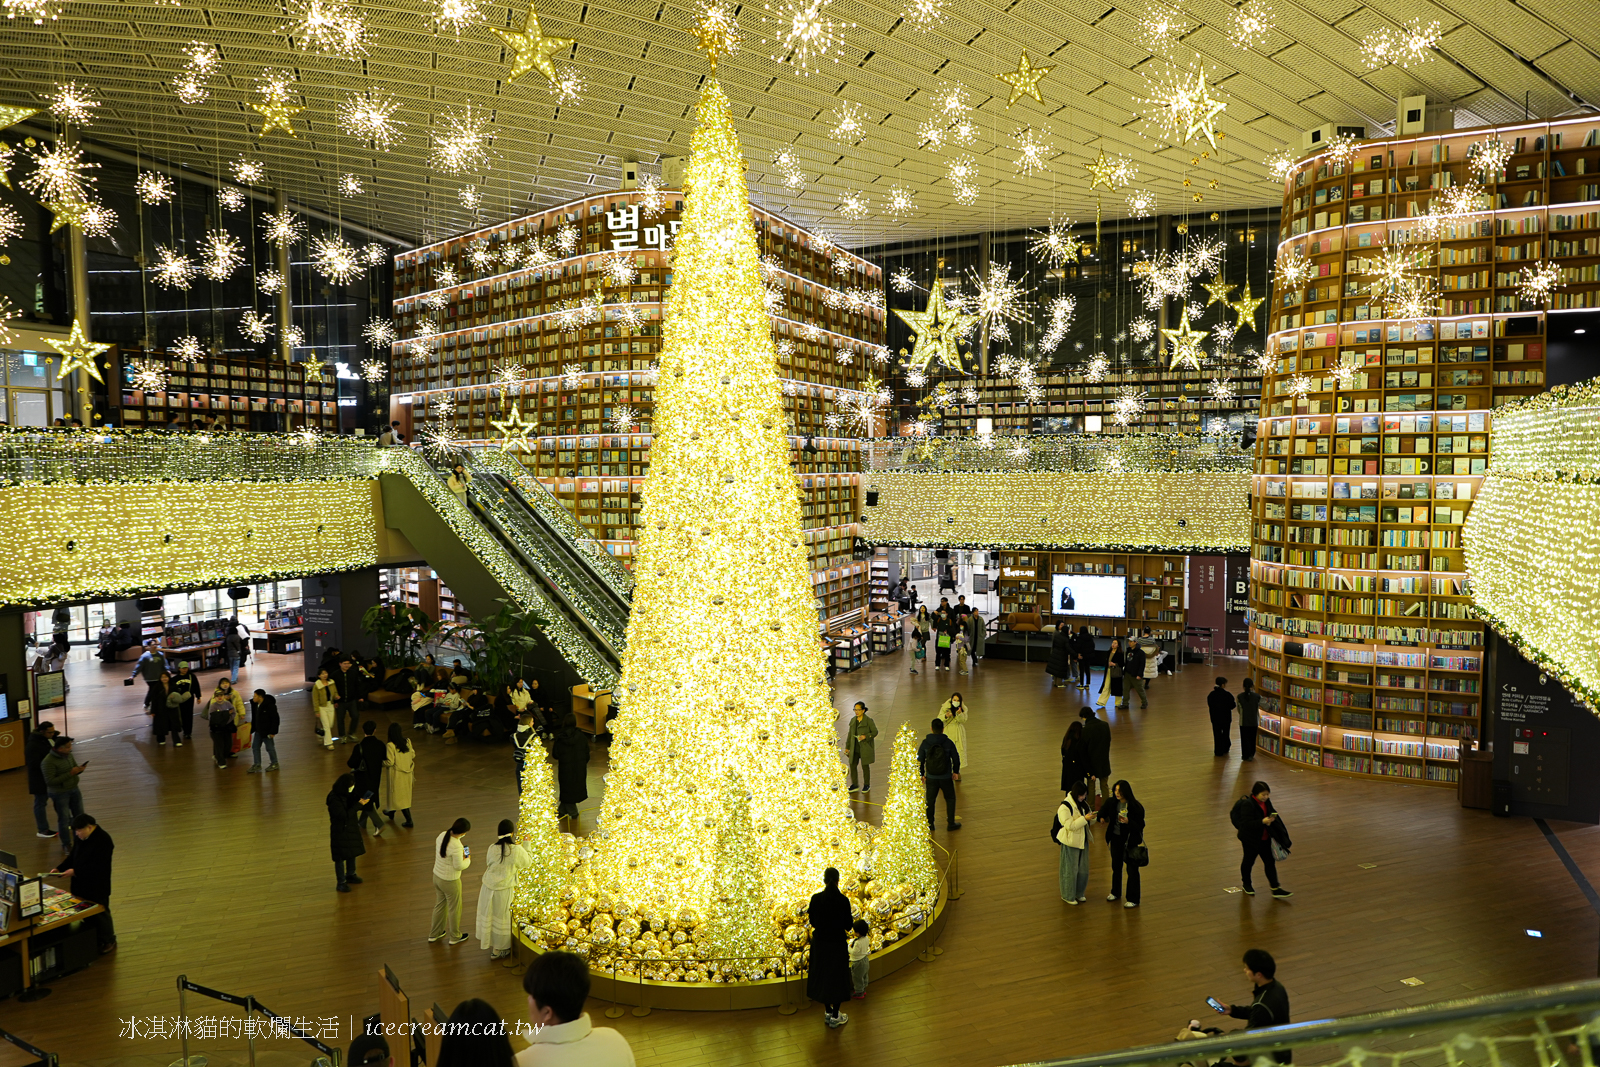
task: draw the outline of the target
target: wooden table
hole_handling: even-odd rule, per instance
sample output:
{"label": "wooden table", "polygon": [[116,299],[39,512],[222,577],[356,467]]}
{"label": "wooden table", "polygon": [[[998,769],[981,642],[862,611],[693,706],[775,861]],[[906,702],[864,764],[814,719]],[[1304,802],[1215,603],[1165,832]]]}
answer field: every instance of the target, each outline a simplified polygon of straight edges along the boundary
{"label": "wooden table", "polygon": [[[0,938],[0,946],[17,945],[21,958],[22,987],[24,994],[34,987],[30,951],[32,938],[78,921],[103,913],[106,909],[100,905],[81,900],[62,890],[45,885],[43,897],[46,902],[65,898],[78,904],[71,911],[59,912],[47,911],[31,918],[22,918],[17,915],[18,905],[12,904],[11,921]],[[41,995],[48,993],[41,988]]]}
{"label": "wooden table", "polygon": [[[158,649],[167,659],[185,660],[193,660],[197,662],[196,671],[203,669],[205,652],[222,647],[223,641],[214,641],[192,645]],[[220,668],[226,664],[218,664],[216,669]]]}

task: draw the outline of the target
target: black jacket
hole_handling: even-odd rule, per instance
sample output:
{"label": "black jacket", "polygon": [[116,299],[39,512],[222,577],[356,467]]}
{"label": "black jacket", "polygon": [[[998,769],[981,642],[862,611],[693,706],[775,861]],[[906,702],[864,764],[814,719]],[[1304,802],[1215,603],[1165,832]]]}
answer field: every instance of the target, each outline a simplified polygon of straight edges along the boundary
{"label": "black jacket", "polygon": [[1074,668],[1073,636],[1068,630],[1058,628],[1052,639],[1045,672],[1056,678],[1064,678],[1072,675]]}
{"label": "black jacket", "polygon": [[825,889],[810,898],[806,914],[812,928],[810,965],[807,978],[806,991],[809,998],[824,1004],[837,1004],[851,999],[852,985],[847,941],[852,923],[852,913],[849,899],[836,889]]}
{"label": "black jacket", "polygon": [[336,861],[353,859],[364,854],[365,847],[357,817],[358,791],[344,793],[334,790],[327,795],[326,801],[330,822],[330,846],[332,859]]}
{"label": "black jacket", "polygon": [[1109,753],[1111,734],[1109,724],[1096,716],[1084,720],[1083,738],[1085,762],[1089,773],[1097,777],[1110,777]]}
{"label": "black jacket", "polygon": [[[1230,821],[1235,828],[1237,837],[1242,843],[1259,842],[1263,826],[1261,809],[1251,796],[1243,796],[1237,800],[1230,812]],[[1286,850],[1293,846],[1281,816],[1268,829],[1269,839],[1275,841]],[[1269,798],[1264,804],[1267,815],[1277,814]]]}
{"label": "black jacket", "polygon": [[1147,661],[1147,655],[1140,646],[1135,645],[1124,657],[1124,674],[1131,677],[1143,677]]}
{"label": "black jacket", "polygon": [[[924,738],[919,747],[917,754],[919,774],[939,779],[950,777],[960,773],[960,761],[959,750],[953,741],[945,734],[929,732]],[[949,775],[928,775],[928,762],[931,754],[937,747],[945,750],[950,769]]]}
{"label": "black jacket", "polygon": [[46,795],[48,791],[42,768],[42,761],[52,751],[53,743],[51,739],[36,730],[29,735],[25,744],[25,760],[30,795]]}
{"label": "black jacket", "polygon": [[112,855],[114,848],[114,841],[104,829],[97,827],[86,839],[74,839],[73,849],[56,869],[74,871],[71,889],[74,896],[103,905],[108,905],[111,892]]}
{"label": "black jacket", "polygon": [[360,669],[353,664],[348,670],[341,669],[338,664],[334,664],[329,669],[331,679],[335,682],[340,698],[340,702],[353,702],[364,696],[366,692],[365,680]]}
{"label": "black jacket", "polygon": [[1064,737],[1061,750],[1062,764],[1061,788],[1064,793],[1074,784],[1082,781],[1088,776],[1088,768],[1085,744],[1081,737],[1075,744],[1070,744]]}
{"label": "black jacket", "polygon": [[264,736],[273,736],[279,732],[281,724],[275,697],[271,695],[265,695],[260,705],[251,704],[252,728],[253,733],[258,733]]}
{"label": "black jacket", "polygon": [[170,692],[180,692],[186,695],[182,706],[192,710],[195,700],[199,697],[201,690],[195,675],[192,672],[188,674],[177,673],[173,674]]}
{"label": "black jacket", "polygon": [[[1246,1030],[1285,1025],[1291,1023],[1289,998],[1286,990],[1282,984],[1274,979],[1256,989],[1252,1003],[1247,1006],[1231,1006],[1230,1017],[1246,1019]],[[1288,1064],[1292,1062],[1291,1050],[1281,1050],[1271,1053],[1277,1063]]]}
{"label": "black jacket", "polygon": [[1118,822],[1120,801],[1113,796],[1105,800],[1097,814],[1097,819],[1105,823],[1109,842],[1113,827],[1120,827],[1124,831],[1121,835],[1123,847],[1142,843],[1145,827],[1145,810],[1140,802],[1133,800],[1128,802],[1128,821],[1125,825]]}
{"label": "black jacket", "polygon": [[1231,713],[1236,706],[1235,697],[1229,692],[1220,686],[1216,686],[1208,693],[1207,701],[1210,717],[1214,723],[1223,723],[1231,721]]}
{"label": "black jacket", "polygon": [[574,804],[587,800],[587,775],[591,752],[587,733],[574,726],[567,726],[557,730],[552,747],[552,756],[557,760],[557,778],[559,789],[559,800],[561,804]]}
{"label": "black jacket", "polygon": [[1260,701],[1260,696],[1254,689],[1241,691],[1237,699],[1237,705],[1241,729],[1255,729],[1258,725],[1258,716]]}
{"label": "black jacket", "polygon": [[356,796],[368,791],[377,792],[381,779],[384,760],[386,756],[386,742],[373,735],[365,735],[354,748],[346,764],[351,768],[356,780]]}
{"label": "black jacket", "polygon": [[1073,647],[1076,654],[1081,658],[1092,658],[1096,650],[1095,639],[1093,635],[1084,632],[1080,632],[1073,636]]}

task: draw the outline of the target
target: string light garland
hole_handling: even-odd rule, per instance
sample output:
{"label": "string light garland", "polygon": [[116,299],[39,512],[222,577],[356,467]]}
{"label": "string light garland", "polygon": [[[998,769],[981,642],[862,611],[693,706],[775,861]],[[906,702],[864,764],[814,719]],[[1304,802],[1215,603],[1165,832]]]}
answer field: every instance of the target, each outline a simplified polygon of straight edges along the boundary
{"label": "string light garland", "polygon": [[193,105],[204,101],[211,93],[206,79],[220,68],[221,56],[217,46],[193,39],[184,47],[185,68],[175,76],[172,86],[173,92],[183,103]]}
{"label": "string light garland", "polygon": [[327,234],[313,237],[311,241],[311,263],[317,272],[337,283],[347,283],[360,273],[360,262],[356,248],[337,234]]}
{"label": "string light garland", "polygon": [[1131,217],[1147,217],[1156,213],[1157,207],[1157,196],[1153,191],[1145,190],[1136,190],[1127,196],[1125,202]]}
{"label": "string light garland", "polygon": [[1113,420],[1117,425],[1126,426],[1140,418],[1143,414],[1148,393],[1131,386],[1123,386],[1113,404]]}
{"label": "string light garland", "polygon": [[1547,304],[1555,289],[1563,285],[1560,268],[1552,261],[1542,261],[1521,267],[1517,288],[1518,294],[1523,301],[1536,304]]}
{"label": "string light garland", "polygon": [[832,113],[829,137],[833,140],[847,144],[858,144],[863,137],[868,117],[859,105],[846,101],[837,106]]}
{"label": "string light garland", "polygon": [[88,199],[88,191],[95,178],[87,172],[97,169],[99,165],[85,159],[80,144],[63,142],[41,144],[29,157],[34,162],[34,170],[20,180],[23,187],[43,202],[82,203]]}
{"label": "string light garland", "polygon": [[1360,52],[1367,65],[1376,68],[1392,65],[1407,68],[1432,59],[1441,38],[1441,27],[1438,21],[1411,23],[1398,30],[1386,27],[1379,29],[1362,40]]}
{"label": "string light garland", "polygon": [[359,175],[352,173],[345,173],[340,176],[338,184],[340,194],[345,197],[356,197],[362,195],[363,191],[362,180]]}
{"label": "string light garland", "polygon": [[900,16],[919,30],[926,31],[944,21],[945,17],[944,0],[912,0]]}
{"label": "string light garland", "polygon": [[205,348],[198,338],[193,335],[187,335],[178,339],[171,347],[171,354],[182,361],[190,363],[197,363],[204,359],[206,352]]}
{"label": "string light garland", "polygon": [[136,360],[130,362],[128,366],[130,382],[134,388],[150,392],[161,392],[167,390],[168,376],[164,366],[151,360]]}
{"label": "string light garland", "polygon": [[241,210],[245,205],[248,198],[239,190],[232,187],[224,187],[218,191],[217,197],[220,207],[229,212],[235,212]]}
{"label": "string light garland", "polygon": [[1048,147],[1031,127],[1024,127],[1012,132],[1011,137],[1016,143],[1019,154],[1014,163],[1016,171],[1024,177],[1030,177],[1036,173],[1048,172],[1049,168],[1047,157]]}
{"label": "string light garland", "polygon": [[480,0],[435,0],[434,11],[434,19],[436,26],[459,37],[461,32],[477,22],[480,17]]}
{"label": "string light garland", "polygon": [[898,219],[906,218],[915,213],[917,209],[914,190],[896,184],[891,189],[885,204],[886,213],[892,217]]}
{"label": "string light garland", "polygon": [[366,53],[367,30],[358,10],[339,0],[293,0],[290,13],[296,22],[279,29],[301,49],[347,58],[357,58]]}
{"label": "string light garland", "polygon": [[1265,42],[1273,27],[1274,13],[1267,0],[1245,0],[1235,8],[1231,18],[1232,32],[1231,41],[1237,48],[1254,48]]}
{"label": "string light garland", "polygon": [[274,295],[282,291],[286,284],[286,280],[281,272],[274,269],[263,271],[257,275],[257,289],[265,295]]}
{"label": "string light garland", "polygon": [[853,190],[841,193],[838,203],[838,211],[841,216],[850,220],[859,220],[865,218],[871,213],[870,200],[866,193],[858,190]]}
{"label": "string light garland", "polygon": [[266,170],[263,163],[240,155],[230,166],[231,173],[236,180],[246,185],[263,185],[266,181]]}
{"label": "string light garland", "polygon": [[109,236],[117,225],[117,216],[114,210],[98,201],[92,200],[83,205],[78,217],[78,226],[86,236],[99,237]]}

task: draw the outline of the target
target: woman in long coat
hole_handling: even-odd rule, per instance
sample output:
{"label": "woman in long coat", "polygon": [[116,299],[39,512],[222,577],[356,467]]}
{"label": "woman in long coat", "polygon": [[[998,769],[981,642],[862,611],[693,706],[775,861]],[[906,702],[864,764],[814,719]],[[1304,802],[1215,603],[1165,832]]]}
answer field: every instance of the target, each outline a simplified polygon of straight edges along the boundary
{"label": "woman in long coat", "polygon": [[515,841],[515,824],[507,818],[499,823],[496,841],[487,851],[476,916],[476,935],[482,947],[490,952],[490,960],[496,960],[509,955],[512,947],[512,926],[511,903],[518,871],[534,862],[527,850]]}
{"label": "woman in long coat", "polygon": [[346,773],[338,778],[326,799],[330,823],[330,847],[337,874],[337,892],[350,892],[349,883],[360,884],[362,880],[355,874],[355,860],[366,851],[357,817],[358,806],[365,802],[356,796],[354,775]]}
{"label": "woman in long coat", "polygon": [[407,740],[399,723],[389,723],[379,798],[380,810],[391,820],[398,809],[404,816],[403,826],[410,827],[414,825],[411,815],[412,792],[414,783],[416,750]]}
{"label": "woman in long coat", "polygon": [[1053,687],[1058,688],[1066,687],[1068,677],[1075,673],[1073,638],[1070,626],[1059,626],[1052,637],[1051,644],[1045,671],[1054,678]]}
{"label": "woman in long coat", "polygon": [[1106,668],[1102,686],[1096,702],[1096,707],[1103,707],[1109,698],[1114,706],[1123,694],[1123,669],[1124,657],[1119,639],[1113,639],[1108,654]]}
{"label": "woman in long coat", "polygon": [[964,702],[962,695],[957,691],[941,705],[939,714],[945,723],[944,733],[956,746],[960,761],[960,769],[963,774],[967,771],[969,764],[968,752],[966,742],[966,726],[969,708]]}
{"label": "woman in long coat", "polygon": [[1075,719],[1068,728],[1061,743],[1061,759],[1062,763],[1061,788],[1063,792],[1068,792],[1076,783],[1085,782],[1089,772],[1089,764],[1087,747],[1083,739],[1083,720]]}
{"label": "woman in long coat", "polygon": [[977,661],[984,658],[987,627],[986,619],[979,611],[974,610],[963,617],[963,621],[971,647],[971,654],[974,667]]}
{"label": "woman in long coat", "polygon": [[552,757],[557,765],[557,781],[559,792],[558,816],[577,819],[579,815],[577,805],[587,799],[587,774],[590,756],[588,738],[576,725],[575,716],[568,711],[562,719],[552,746]]}
{"label": "woman in long coat", "polygon": [[840,1012],[841,1003],[851,998],[853,991],[849,958],[848,937],[852,924],[851,902],[838,890],[839,871],[831,867],[824,872],[825,888],[810,898],[807,915],[812,930],[806,991],[809,998],[825,1005],[825,1023],[832,1029],[848,1022],[848,1016]]}

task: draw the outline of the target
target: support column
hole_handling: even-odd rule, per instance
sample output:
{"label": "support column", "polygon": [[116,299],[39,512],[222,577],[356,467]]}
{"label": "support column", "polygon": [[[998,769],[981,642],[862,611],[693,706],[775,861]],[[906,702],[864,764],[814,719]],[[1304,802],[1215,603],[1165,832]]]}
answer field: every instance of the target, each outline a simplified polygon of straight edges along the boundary
{"label": "support column", "polygon": [[[1174,220],[1172,215],[1161,215],[1156,218],[1157,253],[1171,251]],[[1157,326],[1156,341],[1157,361],[1159,366],[1164,340],[1159,330],[1169,329],[1168,306],[1169,301],[1163,300],[1157,310]],[[1110,261],[1102,256],[1102,264]]]}
{"label": "support column", "polygon": [[[86,339],[92,340],[89,303],[86,240],[80,226],[70,225],[68,239],[70,283],[74,320],[81,328]],[[68,407],[72,414],[81,419],[86,429],[91,427],[93,405],[89,390],[90,377],[84,371],[75,371],[68,380],[69,396]]]}
{"label": "support column", "polygon": [[[275,267],[285,282],[277,295],[280,352],[285,363],[292,362],[292,349],[288,339],[288,332],[292,324],[292,296],[290,282],[290,249],[286,243],[275,251]],[[288,210],[287,193],[277,189],[274,193],[274,210],[280,214]]]}
{"label": "support column", "polygon": [[[991,234],[986,231],[979,234],[979,253],[978,276],[987,284],[989,280],[989,266],[991,255]],[[979,345],[979,365],[980,377],[987,379],[989,363],[989,331],[988,324],[984,324],[981,331]]]}

